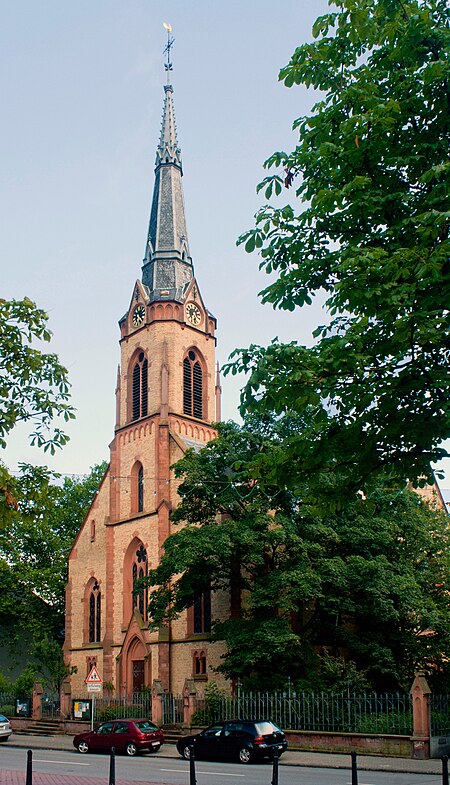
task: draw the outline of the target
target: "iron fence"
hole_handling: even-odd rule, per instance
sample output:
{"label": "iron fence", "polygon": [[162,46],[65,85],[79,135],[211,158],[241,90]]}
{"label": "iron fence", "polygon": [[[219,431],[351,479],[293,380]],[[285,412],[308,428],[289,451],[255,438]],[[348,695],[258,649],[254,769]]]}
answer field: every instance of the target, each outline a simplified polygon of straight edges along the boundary
{"label": "iron fence", "polygon": [[56,719],[60,717],[60,699],[59,695],[55,694],[44,694],[42,697],[42,717],[46,719]]}
{"label": "iron fence", "polygon": [[432,694],[430,702],[431,726],[431,736],[450,736],[450,695],[438,695]]}
{"label": "iron fence", "polygon": [[[131,696],[116,697],[110,696],[95,697],[94,704],[94,722],[100,722],[121,718],[125,718],[136,719],[141,718],[152,719],[152,699],[150,691],[134,692]],[[76,697],[72,699],[75,701],[86,701],[86,694],[81,697]]]}
{"label": "iron fence", "polygon": [[217,720],[248,718],[264,718],[273,721],[284,729],[326,732],[367,733],[411,736],[413,727],[411,695],[366,693],[357,694],[345,693],[299,693],[290,690],[285,692],[276,693],[242,693],[235,697],[216,697],[214,701],[198,697],[196,719],[207,723]]}
{"label": "iron fence", "polygon": [[171,724],[179,724],[184,722],[183,696],[178,695],[174,695],[170,693],[164,693],[162,696],[162,725]]}

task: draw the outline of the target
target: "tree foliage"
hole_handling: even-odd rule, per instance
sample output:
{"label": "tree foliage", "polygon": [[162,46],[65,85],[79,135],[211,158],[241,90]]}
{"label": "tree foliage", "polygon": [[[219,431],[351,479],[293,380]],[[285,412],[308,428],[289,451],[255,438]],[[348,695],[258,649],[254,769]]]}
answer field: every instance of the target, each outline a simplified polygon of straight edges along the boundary
{"label": "tree foliage", "polygon": [[64,595],[67,578],[67,557],[75,536],[86,514],[106,469],[107,464],[103,463],[93,467],[86,477],[62,477],[46,467],[38,467],[22,463],[20,475],[14,480],[17,497],[17,509],[12,512],[9,527],[0,532],[0,573],[2,577],[2,591],[0,595],[0,625],[7,640],[22,635],[23,626],[39,637],[44,631],[61,640],[64,623]]}
{"label": "tree foliage", "polygon": [[[60,363],[56,355],[44,352],[34,345],[36,341],[45,343],[51,341],[51,333],[47,328],[48,316],[29,299],[25,298],[21,300],[10,300],[0,299],[0,448],[5,448],[9,434],[19,422],[31,424],[30,440],[32,445],[36,445],[53,454],[56,448],[65,445],[69,438],[57,423],[59,417],[66,422],[74,417],[74,411],[68,402],[70,388],[67,371]],[[17,491],[14,479],[0,462],[0,529],[8,523],[12,511],[17,509]]]}
{"label": "tree foliage", "polygon": [[304,473],[333,472],[339,466],[341,491],[362,486],[369,476],[389,470],[394,481],[430,476],[430,464],[448,454],[440,443],[450,436],[450,333],[449,147],[450,129],[450,10],[446,0],[333,0],[334,11],[319,18],[313,27],[314,42],[300,45],[279,75],[286,86],[305,85],[323,93],[308,116],[297,118],[298,143],[292,152],[275,152],[264,164],[285,171],[267,176],[258,187],[269,199],[284,186],[295,188],[296,204],[267,204],[256,215],[256,227],[239,238],[248,251],[259,250],[263,269],[277,278],[262,291],[262,301],[289,310],[309,304],[317,293],[325,293],[330,322],[316,329],[314,348],[274,341],[267,349],[256,346],[238,352],[230,370],[250,373],[242,398],[242,410],[261,412],[303,411],[312,404],[316,409],[320,432],[304,443],[299,457],[298,444],[286,445],[285,460],[277,468],[284,477],[292,458],[301,460]]}
{"label": "tree foliage", "polygon": [[66,422],[74,416],[72,407],[68,404],[69,396],[69,385],[66,369],[60,364],[56,355],[43,352],[32,345],[35,340],[49,342],[52,334],[47,327],[48,315],[26,297],[22,300],[0,300],[0,447],[6,447],[6,437],[19,421],[32,422],[31,443],[48,450],[53,454],[56,446],[63,446],[69,439],[57,426],[52,426],[52,420],[56,417],[62,417]]}
{"label": "tree foliage", "polygon": [[301,484],[296,494],[285,486],[271,484],[264,476],[255,480],[254,468],[263,453],[269,463],[278,454],[289,431],[300,433],[304,425],[299,417],[287,415],[277,423],[249,421],[243,429],[232,423],[219,425],[219,438],[205,446],[198,454],[189,451],[174,469],[182,481],[178,490],[182,501],[173,514],[173,521],[186,524],[166,541],[161,564],[149,573],[148,581],[154,588],[150,598],[150,613],[156,625],[173,618],[192,604],[193,595],[206,589],[232,591],[240,600],[240,612],[213,624],[213,640],[225,640],[228,650],[219,669],[227,676],[265,688],[284,684],[288,675],[299,684],[313,686],[342,682],[342,656],[353,679],[384,689],[408,686],[415,666],[429,667],[435,672],[450,653],[448,592],[450,588],[450,532],[447,518],[430,509],[411,490],[394,491],[382,484],[366,498],[354,494],[340,512],[318,514],[303,497]]}

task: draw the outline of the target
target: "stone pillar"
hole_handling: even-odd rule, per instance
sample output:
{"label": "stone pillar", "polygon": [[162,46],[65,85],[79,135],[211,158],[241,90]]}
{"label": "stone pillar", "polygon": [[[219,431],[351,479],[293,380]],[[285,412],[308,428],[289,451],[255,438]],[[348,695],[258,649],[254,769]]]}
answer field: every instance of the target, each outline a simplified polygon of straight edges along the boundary
{"label": "stone pillar", "polygon": [[43,686],[41,682],[37,682],[33,685],[32,698],[32,719],[37,720],[42,719],[42,704]]}
{"label": "stone pillar", "polygon": [[160,726],[163,720],[162,701],[162,697],[164,693],[161,681],[157,679],[154,679],[152,687],[152,720],[156,725]]}
{"label": "stone pillar", "polygon": [[410,691],[412,697],[413,719],[413,758],[418,759],[428,759],[430,755],[430,735],[431,719],[430,700],[431,690],[423,672],[416,672],[414,681]]}
{"label": "stone pillar", "polygon": [[65,719],[70,718],[71,712],[71,693],[70,680],[66,678],[61,685],[60,698],[60,708],[61,716]]}
{"label": "stone pillar", "polygon": [[196,698],[197,692],[194,681],[186,678],[183,690],[183,725],[191,725],[192,717],[196,709]]}

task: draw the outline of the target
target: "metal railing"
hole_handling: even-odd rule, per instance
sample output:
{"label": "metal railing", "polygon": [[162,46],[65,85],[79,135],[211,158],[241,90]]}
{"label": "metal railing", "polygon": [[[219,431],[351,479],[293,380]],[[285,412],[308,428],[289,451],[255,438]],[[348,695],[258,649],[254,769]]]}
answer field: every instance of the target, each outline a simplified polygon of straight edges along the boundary
{"label": "metal railing", "polygon": [[171,724],[179,724],[184,722],[183,696],[175,695],[168,693],[162,695],[162,725]]}
{"label": "metal railing", "polygon": [[218,720],[249,718],[258,718],[271,720],[284,729],[326,732],[367,733],[397,735],[411,735],[413,727],[411,695],[366,693],[355,694],[347,693],[322,693],[286,691],[279,693],[243,693],[233,698],[224,697],[216,699],[209,705],[208,699],[203,700],[199,697],[196,705],[198,717],[206,722]]}
{"label": "metal railing", "polygon": [[[94,720],[96,723],[114,719],[125,718],[136,719],[141,718],[152,719],[152,697],[150,691],[132,693],[132,696],[112,697],[105,696],[99,697],[95,696],[94,709]],[[73,697],[73,701],[86,701],[86,695],[79,697]]]}
{"label": "metal railing", "polygon": [[431,736],[450,736],[450,695],[445,694],[441,695],[432,694],[430,699],[431,717]]}

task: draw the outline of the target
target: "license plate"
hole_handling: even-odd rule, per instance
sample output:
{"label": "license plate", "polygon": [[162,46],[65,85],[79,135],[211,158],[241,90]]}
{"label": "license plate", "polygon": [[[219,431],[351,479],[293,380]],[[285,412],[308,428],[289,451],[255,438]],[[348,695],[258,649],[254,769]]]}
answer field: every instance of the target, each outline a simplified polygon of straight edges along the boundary
{"label": "license plate", "polygon": [[151,742],[152,746],[159,746],[159,742],[152,742],[152,744]]}
{"label": "license plate", "polygon": [[283,749],[283,745],[279,744],[281,745],[278,745],[278,749],[281,750]]}

